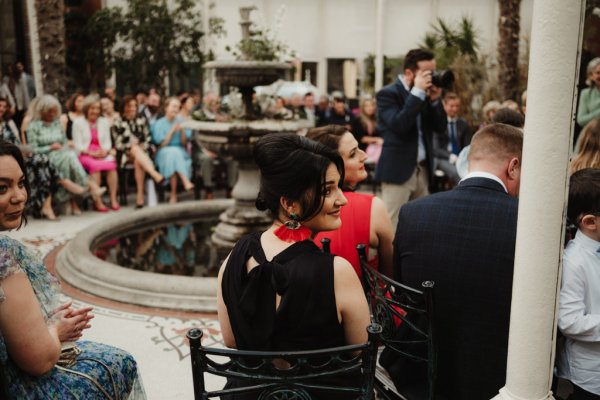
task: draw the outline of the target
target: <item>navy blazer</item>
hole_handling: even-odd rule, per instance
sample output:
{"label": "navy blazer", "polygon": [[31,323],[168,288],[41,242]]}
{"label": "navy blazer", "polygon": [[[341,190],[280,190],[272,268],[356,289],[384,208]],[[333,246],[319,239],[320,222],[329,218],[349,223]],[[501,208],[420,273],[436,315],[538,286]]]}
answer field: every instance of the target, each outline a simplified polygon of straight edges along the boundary
{"label": "navy blazer", "polygon": [[421,129],[423,133],[429,177],[429,182],[432,182],[433,169],[432,144],[433,132],[444,130],[447,122],[446,114],[440,100],[432,103],[427,99],[423,100],[407,91],[398,77],[395,83],[386,86],[377,93],[377,130],[384,139],[381,155],[377,165],[375,179],[382,182],[401,184],[407,181],[412,175],[417,164],[419,134],[417,124],[417,116],[421,114]]}
{"label": "navy blazer", "polygon": [[477,400],[493,398],[505,383],[506,365],[517,219],[518,199],[508,195],[497,181],[485,178],[471,178],[461,182],[455,189],[409,202],[401,207],[394,245],[394,273],[397,280],[418,289],[423,280],[435,281],[436,333],[439,346],[437,392],[448,399]]}
{"label": "navy blazer", "polygon": [[[450,141],[449,130],[449,123],[447,122],[446,127],[443,131],[434,133],[433,142],[434,156],[437,158],[448,159],[450,155],[450,151],[448,151],[448,146]],[[470,143],[472,135],[470,133],[468,125],[465,119],[458,117],[455,124],[459,152]]]}

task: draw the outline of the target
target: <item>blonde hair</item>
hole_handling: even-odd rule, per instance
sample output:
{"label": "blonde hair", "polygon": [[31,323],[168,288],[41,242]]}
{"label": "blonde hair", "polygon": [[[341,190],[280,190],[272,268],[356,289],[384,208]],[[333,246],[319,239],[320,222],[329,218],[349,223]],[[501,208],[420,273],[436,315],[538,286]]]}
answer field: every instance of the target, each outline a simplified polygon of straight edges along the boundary
{"label": "blonde hair", "polygon": [[58,100],[53,95],[45,94],[38,98],[37,105],[34,105],[34,110],[32,110],[32,120],[40,119],[42,114],[48,111],[48,110],[56,108],[58,112],[57,113],[56,119],[58,119],[60,115],[61,110],[61,106]]}
{"label": "blonde hair", "polygon": [[100,103],[100,96],[96,94],[90,94],[84,98],[82,105],[82,112],[83,116],[87,119],[87,114],[89,109],[93,104]]}
{"label": "blonde hair", "polygon": [[586,125],[582,131],[578,143],[578,152],[571,161],[570,174],[582,169],[589,168],[600,168],[600,118],[595,118]]}
{"label": "blonde hair", "polygon": [[594,83],[590,78],[595,68],[600,65],[600,57],[596,57],[589,62],[587,66],[587,70],[586,83],[589,87],[594,85]]}

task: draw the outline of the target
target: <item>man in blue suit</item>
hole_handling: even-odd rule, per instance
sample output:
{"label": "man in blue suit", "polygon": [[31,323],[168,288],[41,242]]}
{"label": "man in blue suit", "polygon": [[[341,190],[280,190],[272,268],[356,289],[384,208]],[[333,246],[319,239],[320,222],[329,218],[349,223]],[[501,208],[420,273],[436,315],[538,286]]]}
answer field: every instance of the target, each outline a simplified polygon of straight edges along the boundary
{"label": "man in blue suit", "polygon": [[[422,281],[431,280],[435,282],[434,294],[436,311],[435,326],[438,345],[438,366],[437,393],[448,399],[471,400],[490,399],[496,395],[505,382],[518,201],[523,136],[519,129],[503,124],[491,124],[473,135],[469,157],[469,172],[456,188],[407,203],[400,211],[394,246],[394,279],[418,289]],[[401,379],[403,372],[388,360],[386,365],[391,375]]]}
{"label": "man in blue suit", "polygon": [[413,49],[407,53],[404,63],[404,75],[400,75],[394,83],[383,88],[377,94],[377,130],[382,133],[384,142],[374,178],[382,183],[382,196],[395,228],[400,207],[408,201],[429,194],[429,185],[432,181],[433,167],[432,143],[433,133],[445,130],[447,122],[446,115],[440,100],[441,89],[432,85],[432,74],[437,66],[432,52],[421,49]]}

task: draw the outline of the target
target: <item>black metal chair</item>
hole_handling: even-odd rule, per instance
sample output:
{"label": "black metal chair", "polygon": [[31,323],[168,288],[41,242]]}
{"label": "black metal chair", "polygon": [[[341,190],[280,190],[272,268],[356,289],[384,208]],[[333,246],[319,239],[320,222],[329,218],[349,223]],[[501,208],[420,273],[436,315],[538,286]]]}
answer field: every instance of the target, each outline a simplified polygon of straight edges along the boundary
{"label": "black metal chair", "polygon": [[396,387],[385,370],[378,366],[376,371],[375,390],[382,399],[434,399],[437,368],[437,355],[434,325],[434,301],[433,294],[434,282],[426,281],[422,283],[422,290],[418,290],[399,283],[374,270],[367,262],[366,247],[360,243],[357,247],[363,274],[363,284],[370,308],[373,321],[381,325],[383,329],[381,337],[382,343],[386,346],[380,358],[380,365],[386,355],[406,361],[402,373],[408,375],[414,374],[402,387]]}
{"label": "black metal chair", "polygon": [[[247,394],[262,400],[310,400],[314,398],[310,394],[313,390],[325,394],[323,398],[336,394],[346,399],[354,399],[369,400],[373,399],[373,386],[377,353],[377,348],[382,327],[377,324],[371,324],[367,329],[369,340],[364,344],[308,351],[285,352],[264,352],[202,347],[201,341],[203,333],[198,329],[192,329],[186,334],[190,344],[195,399],[200,400],[236,394]],[[205,388],[204,372],[236,380],[247,386],[210,391]],[[354,374],[357,378],[348,385],[348,378],[336,384],[336,380]]]}

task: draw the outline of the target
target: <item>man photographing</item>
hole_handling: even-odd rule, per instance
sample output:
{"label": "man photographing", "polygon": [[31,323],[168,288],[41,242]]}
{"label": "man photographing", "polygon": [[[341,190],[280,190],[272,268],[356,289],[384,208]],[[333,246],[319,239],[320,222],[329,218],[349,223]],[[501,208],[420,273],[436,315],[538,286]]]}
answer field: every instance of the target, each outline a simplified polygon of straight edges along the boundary
{"label": "man photographing", "polygon": [[404,63],[404,74],[399,76],[395,82],[381,89],[377,94],[378,130],[382,133],[384,140],[382,151],[376,171],[375,179],[382,182],[382,198],[389,211],[393,226],[396,227],[400,207],[409,201],[429,194],[429,185],[432,180],[433,166],[432,144],[433,132],[446,130],[447,118],[440,100],[441,89],[432,84],[432,76],[436,68],[436,63],[432,53],[422,49],[413,49],[407,53]]}

